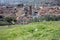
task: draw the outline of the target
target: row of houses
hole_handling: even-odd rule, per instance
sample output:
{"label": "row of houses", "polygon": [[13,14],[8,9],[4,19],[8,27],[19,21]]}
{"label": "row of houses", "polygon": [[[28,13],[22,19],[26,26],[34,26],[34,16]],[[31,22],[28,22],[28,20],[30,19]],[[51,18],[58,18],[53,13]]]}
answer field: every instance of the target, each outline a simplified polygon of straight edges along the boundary
{"label": "row of houses", "polygon": [[19,20],[27,20],[26,22],[26,24],[28,20],[29,20],[34,17],[37,17],[50,14],[59,15],[60,15],[60,7],[58,6],[46,7],[43,6],[43,7],[30,6],[22,6],[24,7],[16,6],[0,6],[0,15],[7,16],[16,17],[16,20],[18,20],[18,22],[22,22]]}
{"label": "row of houses", "polygon": [[0,6],[0,15],[7,16],[13,16],[11,17],[16,16],[15,13],[16,13],[16,9],[12,7]]}
{"label": "row of houses", "polygon": [[[17,10],[20,12],[15,14],[17,14],[17,19],[19,20],[23,19],[22,20],[26,19],[24,20],[30,20],[32,18],[42,16],[50,14],[56,15],[60,15],[60,7],[58,6],[46,7],[37,7],[33,6],[29,6],[27,7],[23,7],[19,9],[21,10]],[[27,22],[26,21],[26,23],[27,23]]]}
{"label": "row of houses", "polygon": [[52,7],[41,7],[40,10],[40,14],[57,14],[55,15],[60,14],[60,7],[54,7],[56,6]]}

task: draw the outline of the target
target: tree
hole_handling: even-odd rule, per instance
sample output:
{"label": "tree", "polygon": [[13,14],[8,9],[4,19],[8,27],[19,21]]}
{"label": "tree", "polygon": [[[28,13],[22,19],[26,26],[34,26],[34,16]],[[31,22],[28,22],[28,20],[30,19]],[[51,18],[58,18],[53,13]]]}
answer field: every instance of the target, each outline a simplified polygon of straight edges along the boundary
{"label": "tree", "polygon": [[23,7],[25,5],[21,4],[16,5],[19,7]]}
{"label": "tree", "polygon": [[[17,21],[16,20],[14,17],[5,17],[5,22],[6,20],[9,24],[13,24]],[[13,22],[14,22],[14,23],[13,23]]]}

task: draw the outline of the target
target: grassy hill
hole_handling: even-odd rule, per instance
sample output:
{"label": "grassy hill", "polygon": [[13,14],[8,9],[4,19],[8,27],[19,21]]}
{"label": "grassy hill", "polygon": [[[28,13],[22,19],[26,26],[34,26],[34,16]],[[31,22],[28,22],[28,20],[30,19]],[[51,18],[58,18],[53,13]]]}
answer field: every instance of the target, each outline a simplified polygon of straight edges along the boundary
{"label": "grassy hill", "polygon": [[55,22],[57,21],[55,21],[51,22],[53,21],[49,22],[38,22],[32,23],[25,25],[18,25],[4,26],[0,26],[0,40],[60,40],[60,21]]}

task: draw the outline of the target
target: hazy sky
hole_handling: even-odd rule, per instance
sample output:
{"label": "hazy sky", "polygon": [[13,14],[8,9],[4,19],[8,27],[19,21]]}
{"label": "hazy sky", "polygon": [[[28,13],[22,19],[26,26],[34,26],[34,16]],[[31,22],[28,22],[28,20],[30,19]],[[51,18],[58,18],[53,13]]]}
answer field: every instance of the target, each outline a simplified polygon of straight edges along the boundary
{"label": "hazy sky", "polygon": [[[48,1],[46,2],[50,1],[49,2],[53,1],[54,3],[54,0],[34,0],[36,1],[32,0],[0,0],[0,3],[16,3],[23,2],[30,1],[28,2],[33,2],[37,3],[43,1]],[[59,0],[55,0],[59,2],[60,2]]]}
{"label": "hazy sky", "polygon": [[0,0],[0,3],[15,3],[24,2],[29,1],[27,2],[33,1],[35,0]]}

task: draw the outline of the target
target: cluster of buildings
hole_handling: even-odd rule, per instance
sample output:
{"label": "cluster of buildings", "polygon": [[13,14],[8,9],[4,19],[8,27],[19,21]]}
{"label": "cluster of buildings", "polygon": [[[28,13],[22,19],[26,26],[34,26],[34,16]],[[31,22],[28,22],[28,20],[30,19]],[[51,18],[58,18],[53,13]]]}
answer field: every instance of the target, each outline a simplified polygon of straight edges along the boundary
{"label": "cluster of buildings", "polygon": [[[44,6],[38,6],[40,7],[36,6],[31,6],[33,5],[28,6],[24,6],[18,5],[20,6],[0,6],[0,16],[3,16],[8,17],[8,16],[12,17],[16,17],[16,21],[17,19],[19,23],[20,22],[25,21],[23,20],[27,21],[34,17],[37,17],[50,14],[56,15],[60,15],[60,7],[58,6],[49,6],[51,7],[47,6],[46,7]],[[21,20],[22,21],[20,21],[20,20]],[[26,23],[27,23],[28,22],[26,22]]]}
{"label": "cluster of buildings", "polygon": [[16,9],[12,7],[0,6],[0,15],[7,16],[15,16]]}
{"label": "cluster of buildings", "polygon": [[[50,7],[46,6],[48,7],[40,6],[41,7],[33,6],[29,6],[25,7],[20,7],[18,8],[18,12],[16,12],[16,17],[18,18],[15,18],[19,21],[17,22],[21,22],[19,23],[24,22],[29,23],[27,21],[31,20],[33,18],[42,16],[51,14],[54,15],[60,15],[60,7],[58,6],[52,6]],[[20,20],[21,20],[22,21],[20,21]]]}

